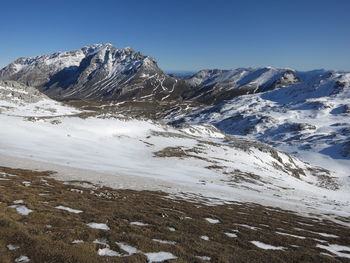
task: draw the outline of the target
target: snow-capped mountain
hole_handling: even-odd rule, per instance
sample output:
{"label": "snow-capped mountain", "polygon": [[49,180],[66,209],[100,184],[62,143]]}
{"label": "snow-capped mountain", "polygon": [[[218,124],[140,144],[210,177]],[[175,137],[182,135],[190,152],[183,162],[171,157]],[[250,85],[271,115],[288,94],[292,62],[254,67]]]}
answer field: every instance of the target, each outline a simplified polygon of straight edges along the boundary
{"label": "snow-capped mountain", "polygon": [[[290,84],[286,87],[255,94],[243,95],[207,108],[198,111],[183,118],[175,123],[183,122],[190,124],[210,123],[228,134],[243,135],[250,137],[295,153],[319,153],[340,160],[350,160],[350,73],[340,73],[324,71],[313,71],[311,72],[296,72],[298,83]],[[316,156],[310,156],[311,160]],[[350,166],[347,163],[348,171]]]}
{"label": "snow-capped mountain", "polygon": [[237,96],[247,94],[255,93],[268,90],[285,87],[300,82],[301,80],[295,71],[291,69],[266,67],[262,68],[242,68],[227,70],[221,70],[217,69],[209,70],[201,70],[186,81],[191,87],[195,87],[186,95],[191,99],[206,103],[215,103],[230,99]]}
{"label": "snow-capped mountain", "polygon": [[80,50],[66,52],[62,52],[30,58],[20,58],[7,66],[0,71],[0,80],[14,80],[30,86],[35,87],[50,97],[59,100],[80,99],[99,100],[155,99],[160,100],[173,99],[178,98],[184,87],[184,81],[176,79],[165,74],[159,69],[156,62],[152,57],[146,56],[128,47],[123,49],[117,49],[110,44],[98,44],[84,47]]}
{"label": "snow-capped mountain", "polygon": [[[240,200],[246,202],[255,202],[299,210],[312,206],[315,210],[346,216],[350,213],[348,201],[349,197],[347,185],[335,173],[308,164],[290,155],[258,142],[224,134],[211,125],[190,125],[180,128],[169,126],[156,121],[129,118],[118,114],[77,110],[43,96],[38,95],[36,90],[11,82],[1,82],[0,87],[2,95],[0,99],[0,139],[0,153],[2,161],[9,157],[17,166],[22,165],[28,168],[38,167],[59,171],[59,175],[71,180],[82,180],[114,187],[161,190],[177,194],[184,192],[194,193],[210,198],[218,198],[222,200]],[[333,210],[336,205],[338,211]]]}
{"label": "snow-capped mountain", "polygon": [[259,68],[241,68],[229,70],[202,70],[189,78],[181,79],[166,74],[158,67],[156,62],[152,57],[146,56],[128,47],[123,49],[117,49],[110,44],[96,44],[72,51],[55,53],[50,55],[44,55],[31,58],[20,58],[0,70],[0,80],[14,80],[29,86],[35,87],[50,97],[59,100],[64,100],[121,101],[130,100],[149,101],[189,100],[207,104],[214,104],[240,95],[263,92],[268,90],[286,87],[305,81],[300,73],[288,68],[275,68],[271,67]]}
{"label": "snow-capped mountain", "polygon": [[140,100],[147,101],[190,100],[207,104],[212,104],[227,100],[239,95],[259,92],[288,86],[302,81],[295,71],[290,69],[280,69],[271,67],[259,68],[243,68],[228,70],[203,70],[186,79],[173,77],[162,72],[153,58],[142,54],[128,47],[123,49],[117,49],[110,44],[96,44],[72,51],[55,53],[50,55],[44,55],[31,58],[20,58],[0,70],[0,80],[14,80],[29,86],[35,87],[50,97],[59,100],[67,100],[82,99],[95,101],[100,100],[111,101]]}

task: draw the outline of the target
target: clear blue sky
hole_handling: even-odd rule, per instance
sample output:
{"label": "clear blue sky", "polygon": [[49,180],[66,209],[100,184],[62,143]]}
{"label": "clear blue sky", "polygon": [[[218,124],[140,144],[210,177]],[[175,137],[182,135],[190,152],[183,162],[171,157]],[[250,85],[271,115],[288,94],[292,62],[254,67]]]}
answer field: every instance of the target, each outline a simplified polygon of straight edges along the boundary
{"label": "clear blue sky", "polygon": [[0,30],[0,68],[21,56],[32,56],[60,51],[78,49],[87,44],[100,43],[111,43],[118,48],[129,46],[155,58],[163,70],[196,70],[204,68],[229,68],[253,66],[265,66],[290,67],[302,70],[321,68],[340,70],[350,70],[350,0],[226,0],[197,1],[169,0],[154,1],[150,0],[139,1],[135,0],[122,1],[112,0],[81,1],[51,0],[40,1],[30,0],[1,1]]}

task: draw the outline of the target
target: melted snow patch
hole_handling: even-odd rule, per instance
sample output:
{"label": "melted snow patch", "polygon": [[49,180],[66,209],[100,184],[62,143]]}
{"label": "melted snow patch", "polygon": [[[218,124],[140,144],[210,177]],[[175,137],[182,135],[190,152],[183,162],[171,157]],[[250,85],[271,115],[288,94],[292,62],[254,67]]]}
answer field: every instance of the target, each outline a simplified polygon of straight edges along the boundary
{"label": "melted snow patch", "polygon": [[204,261],[210,261],[211,259],[211,257],[205,256],[197,256],[195,257]]}
{"label": "melted snow patch", "polygon": [[328,241],[323,240],[314,238],[312,239],[318,242],[324,243],[328,243]]}
{"label": "melted snow patch", "polygon": [[102,248],[104,249],[99,249],[97,253],[98,253],[99,256],[119,256],[117,257],[123,256],[117,252],[112,250],[108,248]]}
{"label": "melted snow patch", "polygon": [[22,184],[27,187],[31,185],[31,182],[27,181],[23,181]]}
{"label": "melted snow patch", "polygon": [[74,188],[70,189],[70,191],[80,193],[82,194],[84,191],[79,189],[75,189]]}
{"label": "melted snow patch", "polygon": [[225,235],[231,238],[236,238],[237,236],[237,234],[228,232],[226,232]]}
{"label": "melted snow patch", "polygon": [[93,243],[96,244],[104,245],[109,247],[108,243],[106,238],[99,238],[95,240],[94,239]]}
{"label": "melted snow patch", "polygon": [[24,205],[19,205],[21,206],[15,205],[13,205],[8,207],[12,208],[16,208],[16,211],[21,215],[26,216],[30,214],[30,213],[34,211],[28,208]]}
{"label": "melted snow patch", "polygon": [[110,230],[110,229],[106,224],[100,223],[90,222],[92,223],[88,223],[87,226],[89,226],[91,228],[103,230]]}
{"label": "melted snow patch", "polygon": [[219,223],[221,222],[217,219],[211,218],[206,218],[204,219],[210,223],[215,224]]}
{"label": "melted snow patch", "polygon": [[321,232],[317,232],[304,229],[300,228],[293,228],[296,230],[300,231],[304,231],[318,235],[325,237],[334,238],[339,238],[339,236],[332,234],[325,233]]}
{"label": "melted snow patch", "polygon": [[0,172],[0,176],[12,177],[16,177],[17,175],[10,174],[2,172]]}
{"label": "melted snow patch", "polygon": [[287,233],[281,232],[276,231],[277,234],[281,235],[288,236],[300,239],[304,239],[307,237],[296,235],[291,234]]}
{"label": "melted snow patch", "polygon": [[312,232],[314,233],[324,237],[335,238],[339,238],[339,236],[332,234],[325,233],[319,232]]}
{"label": "melted snow patch", "polygon": [[149,263],[156,262],[162,262],[167,260],[176,259],[177,257],[172,254],[168,252],[155,252],[145,253],[139,250],[138,249],[127,244],[122,242],[116,242],[120,249],[126,252],[128,254],[121,254],[117,252],[110,249],[106,239],[98,239],[100,240],[95,240],[94,243],[106,245],[108,247],[101,249],[98,250],[98,255],[103,256],[112,256],[123,257],[130,256],[137,253],[144,254],[147,258]]}
{"label": "melted snow patch", "polygon": [[11,179],[4,178],[0,178],[0,181],[7,181]]}
{"label": "melted snow patch", "polygon": [[162,262],[167,260],[176,259],[177,257],[172,254],[168,252],[154,252],[150,253],[146,253],[144,254],[147,258],[149,263],[156,262]]}
{"label": "melted snow patch", "polygon": [[16,257],[15,262],[18,263],[23,263],[28,262],[31,260],[26,256],[21,256],[17,258]]}
{"label": "melted snow patch", "polygon": [[298,224],[308,226],[314,226],[311,224],[301,222],[297,222]]}
{"label": "melted snow patch", "polygon": [[171,241],[156,239],[152,239],[152,241],[157,242],[163,244],[169,244],[174,245],[177,243],[175,241]]}
{"label": "melted snow patch", "polygon": [[253,244],[258,247],[262,249],[269,250],[282,250],[287,248],[280,246],[275,246],[269,245],[259,241],[249,241]]}
{"label": "melted snow patch", "polygon": [[136,221],[134,222],[129,223],[132,225],[141,226],[148,226],[148,224],[146,223],[144,223]]}
{"label": "melted snow patch", "polygon": [[84,211],[73,209],[65,206],[61,206],[62,205],[54,207],[57,209],[64,210],[69,212],[79,214],[77,213],[81,213]]}
{"label": "melted snow patch", "polygon": [[137,253],[142,253],[142,252],[138,250],[138,249],[127,244],[122,242],[116,242],[116,243],[119,247],[121,249],[128,253],[129,256]]}
{"label": "melted snow patch", "polygon": [[15,250],[21,247],[17,245],[8,244],[10,245],[7,245],[8,250],[13,251],[11,250]]}
{"label": "melted snow patch", "polygon": [[82,240],[75,240],[71,242],[73,243],[71,244],[75,244],[84,243],[84,241]]}
{"label": "melted snow patch", "polygon": [[177,230],[173,227],[168,227],[168,230],[174,232]]}
{"label": "melted snow patch", "polygon": [[209,237],[207,236],[201,236],[200,238],[204,240],[209,241]]}
{"label": "melted snow patch", "polygon": [[[317,244],[316,247],[321,248],[327,250],[332,253],[338,256],[339,257],[350,258],[350,248],[349,246],[345,246],[334,244],[329,244],[328,246],[319,244]],[[343,253],[343,252],[347,252],[348,253]]]}
{"label": "melted snow patch", "polygon": [[244,224],[237,224],[237,225],[253,230],[257,230],[260,228],[252,226]]}

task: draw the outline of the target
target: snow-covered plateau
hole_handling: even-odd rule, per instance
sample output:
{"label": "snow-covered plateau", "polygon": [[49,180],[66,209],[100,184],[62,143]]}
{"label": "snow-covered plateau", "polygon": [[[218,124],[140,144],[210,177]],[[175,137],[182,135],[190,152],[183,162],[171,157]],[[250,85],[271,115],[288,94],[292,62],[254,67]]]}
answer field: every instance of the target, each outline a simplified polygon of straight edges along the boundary
{"label": "snow-covered plateau", "polygon": [[[63,180],[80,180],[118,188],[161,190],[184,197],[208,199],[214,202],[223,202],[229,200],[252,202],[279,207],[305,213],[317,213],[325,216],[350,216],[350,202],[349,177],[344,173],[337,171],[331,171],[308,164],[288,154],[258,142],[237,136],[229,136],[210,125],[189,125],[177,128],[155,121],[143,119],[134,119],[110,113],[92,114],[88,111],[79,110],[54,101],[30,88],[9,83],[0,87],[0,165],[22,168],[53,170],[57,172],[54,176]],[[264,96],[277,96],[272,93],[256,96],[256,100],[262,100],[256,107],[271,107],[263,103]],[[278,102],[290,98],[280,95]],[[310,121],[308,125],[322,125]],[[341,106],[341,98],[339,98],[337,107]],[[286,88],[283,92],[292,96]],[[242,97],[243,104],[246,97]],[[301,96],[298,92],[295,96]]]}

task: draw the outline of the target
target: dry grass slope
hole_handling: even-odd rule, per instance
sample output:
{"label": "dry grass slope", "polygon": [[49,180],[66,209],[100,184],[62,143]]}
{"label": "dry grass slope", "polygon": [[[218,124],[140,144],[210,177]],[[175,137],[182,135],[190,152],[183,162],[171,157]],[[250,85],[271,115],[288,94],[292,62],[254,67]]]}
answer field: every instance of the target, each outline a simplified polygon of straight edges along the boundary
{"label": "dry grass slope", "polygon": [[[111,249],[120,253],[126,253],[114,242],[124,242],[144,252],[154,252],[165,251],[173,254],[178,258],[170,262],[204,262],[196,256],[208,256],[213,262],[350,262],[348,259],[322,254],[330,252],[315,247],[321,242],[314,239],[321,239],[331,244],[350,245],[350,229],[332,222],[299,216],[291,212],[249,203],[233,203],[222,205],[208,206],[198,201],[189,202],[185,200],[172,198],[164,193],[146,191],[116,190],[91,186],[87,188],[76,182],[64,183],[50,177],[50,172],[41,172],[0,167],[1,177],[9,180],[0,180],[0,263],[11,263],[21,255],[26,255],[35,263],[46,262],[50,263],[63,262],[67,263],[128,262],[147,262],[147,258],[140,253],[124,257],[102,257],[97,254],[97,250],[105,246],[92,243],[96,238],[106,238]],[[14,208],[9,208],[15,200],[23,200],[24,204],[34,212],[26,216],[19,215]],[[253,240],[276,246],[283,246],[285,250],[263,250],[252,244]],[[92,229],[87,226],[89,222],[105,223],[110,227],[109,231]],[[84,211],[78,214],[56,209],[60,205]],[[177,244],[162,244],[151,240],[154,239],[174,241]],[[276,233],[276,231],[306,237],[303,239]],[[10,243],[21,247],[11,251],[6,248]],[[147,227],[129,224],[135,221],[147,223]],[[220,223],[214,224],[208,222],[205,218],[219,219]],[[338,238],[321,236],[319,232],[336,235]],[[225,236],[226,232],[238,234],[235,238]],[[83,240],[83,243],[71,244],[75,240]],[[200,236],[209,236],[209,241],[201,239]],[[31,182],[27,187],[22,181]],[[252,229],[244,225],[256,227]],[[6,176],[10,174],[17,176]]]}

